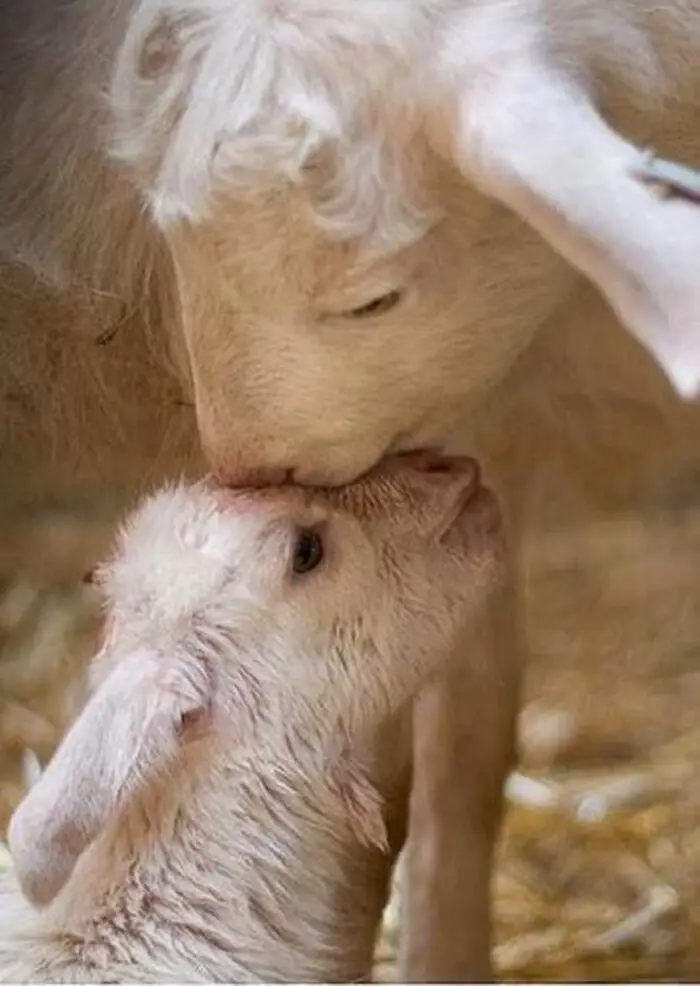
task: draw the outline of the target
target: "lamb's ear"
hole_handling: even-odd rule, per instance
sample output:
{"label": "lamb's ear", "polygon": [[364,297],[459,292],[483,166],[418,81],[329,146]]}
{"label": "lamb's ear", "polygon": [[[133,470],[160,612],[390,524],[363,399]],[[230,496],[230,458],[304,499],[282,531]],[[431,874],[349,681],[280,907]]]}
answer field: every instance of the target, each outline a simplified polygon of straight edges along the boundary
{"label": "lamb's ear", "polygon": [[191,722],[208,713],[212,703],[212,684],[206,668],[195,658],[174,659],[148,651],[140,651],[119,662],[94,693],[60,745],[43,774],[14,813],[9,826],[8,840],[20,885],[27,898],[36,906],[46,906],[65,885],[79,857],[123,800],[128,797],[153,773],[167,768],[177,754]]}
{"label": "lamb's ear", "polygon": [[679,395],[689,400],[700,394],[700,279],[696,260],[700,254],[700,205],[689,200],[662,199],[649,185],[646,153],[624,140],[606,124],[583,85],[548,65],[542,56],[528,53],[520,35],[511,35],[511,51],[499,59],[498,44],[508,41],[508,26],[494,23],[488,31],[452,32],[438,58],[442,99],[427,114],[433,141],[481,191],[508,206],[545,238],[570,264],[596,284],[622,322],[655,359]]}

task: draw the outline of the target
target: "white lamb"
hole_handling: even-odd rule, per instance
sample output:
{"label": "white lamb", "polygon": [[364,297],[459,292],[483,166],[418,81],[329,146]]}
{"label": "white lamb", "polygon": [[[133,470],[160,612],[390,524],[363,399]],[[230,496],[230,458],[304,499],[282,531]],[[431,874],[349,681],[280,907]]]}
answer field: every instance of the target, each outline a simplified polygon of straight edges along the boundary
{"label": "white lamb", "polygon": [[[123,531],[115,558],[98,576],[109,603],[105,642],[94,664],[92,696],[45,771],[13,816],[9,837],[16,870],[0,897],[0,978],[1,982],[346,981],[368,976],[375,923],[363,920],[362,888],[371,897],[372,858],[388,848],[380,766],[363,757],[365,742],[451,657],[477,607],[499,577],[502,539],[499,508],[492,494],[482,486],[473,460],[416,454],[392,459],[351,487],[325,491],[295,488],[234,492],[206,483],[159,492],[137,511]],[[358,885],[357,910],[339,927],[330,897],[345,857],[351,857]]]}

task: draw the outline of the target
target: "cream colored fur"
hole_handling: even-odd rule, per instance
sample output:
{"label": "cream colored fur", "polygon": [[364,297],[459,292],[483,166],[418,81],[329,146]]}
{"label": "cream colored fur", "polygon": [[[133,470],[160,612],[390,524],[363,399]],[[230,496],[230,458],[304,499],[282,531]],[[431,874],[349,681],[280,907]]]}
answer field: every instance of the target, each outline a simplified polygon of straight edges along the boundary
{"label": "cream colored fur", "polygon": [[[447,462],[436,472],[424,458],[387,463],[369,479],[339,492],[223,493],[210,486],[168,489],[152,497],[127,523],[114,558],[99,576],[108,604],[108,630],[92,671],[92,694],[55,756],[11,819],[9,838],[17,880],[33,908],[25,904],[12,876],[0,899],[0,979],[4,982],[128,981],[155,982],[354,981],[367,975],[387,871],[381,856],[391,856],[386,809],[398,775],[387,779],[367,755],[368,745],[448,658],[502,573],[501,519],[495,498],[481,486],[471,460]],[[314,529],[322,537],[323,555],[317,568],[298,575],[292,566],[300,535]],[[340,912],[335,899],[335,873],[345,868],[353,891]]]}
{"label": "cream colored fur", "polygon": [[[339,483],[360,474],[389,450],[446,442],[482,456],[507,502],[515,545],[527,486],[541,465],[573,471],[595,495],[624,497],[695,460],[700,432],[698,410],[677,398],[697,389],[698,353],[696,262],[700,217],[688,204],[658,200],[633,174],[643,147],[689,164],[700,162],[700,0],[364,0],[338,5],[325,0],[27,0],[21,5],[6,0],[0,7],[3,140],[0,174],[0,328],[3,509],[108,487],[130,500],[136,490],[183,471],[194,476],[206,468],[199,441],[216,470],[236,483],[295,478]],[[436,851],[417,854],[410,880],[406,966],[419,980],[486,975],[488,946],[488,862],[498,819],[498,785],[509,765],[518,665],[513,620],[504,603],[479,630],[482,647],[420,711],[412,825],[425,845],[449,844],[450,874]],[[473,707],[473,674],[481,674],[483,727],[468,745],[454,738]],[[471,914],[469,936],[449,929],[457,905]]]}

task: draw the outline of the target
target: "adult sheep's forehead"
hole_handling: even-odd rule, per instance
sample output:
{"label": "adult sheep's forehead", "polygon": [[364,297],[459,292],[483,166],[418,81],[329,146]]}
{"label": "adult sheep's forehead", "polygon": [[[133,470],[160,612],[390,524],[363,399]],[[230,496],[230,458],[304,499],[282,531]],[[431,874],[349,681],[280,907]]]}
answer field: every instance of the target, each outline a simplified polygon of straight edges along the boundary
{"label": "adult sheep's forehead", "polygon": [[[116,154],[140,171],[156,218],[163,225],[183,218],[198,219],[213,211],[213,189],[237,189],[242,200],[262,182],[303,181],[309,163],[328,148],[336,149],[334,166],[319,206],[326,222],[345,234],[363,235],[371,215],[376,220],[384,200],[402,200],[400,168],[385,153],[386,133],[412,129],[414,102],[407,90],[424,60],[418,57],[429,26],[425,5],[387,0],[355,0],[351,3],[328,4],[327,0],[217,0],[203,5],[199,0],[143,0],[131,21],[128,37],[119,57],[111,91]],[[391,126],[376,119],[388,112]]]}

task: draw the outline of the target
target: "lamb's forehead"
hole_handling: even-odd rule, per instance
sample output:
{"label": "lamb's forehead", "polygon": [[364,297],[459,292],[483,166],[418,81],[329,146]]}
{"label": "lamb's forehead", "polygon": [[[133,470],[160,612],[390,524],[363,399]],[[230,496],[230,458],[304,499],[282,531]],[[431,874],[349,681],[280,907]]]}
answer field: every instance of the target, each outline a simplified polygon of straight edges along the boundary
{"label": "lamb's forehead", "polygon": [[254,596],[264,589],[265,557],[279,556],[285,534],[292,525],[310,526],[334,515],[347,521],[340,527],[342,539],[348,544],[360,526],[374,543],[398,540],[407,522],[419,523],[430,503],[417,503],[405,475],[367,477],[347,487],[325,490],[290,488],[284,490],[236,491],[217,490],[204,484],[166,488],[146,499],[122,528],[118,547],[110,563],[103,568],[103,582],[109,602],[124,605],[158,601],[158,607],[175,616],[211,600],[220,585],[236,583],[242,597]]}
{"label": "lamb's forehead", "polygon": [[427,497],[418,495],[408,473],[396,472],[390,475],[384,474],[368,476],[348,486],[327,490],[324,495],[329,506],[352,516],[359,521],[372,521],[373,537],[391,537],[403,524],[412,521],[420,521],[421,517],[432,511],[435,505]]}
{"label": "lamb's forehead", "polygon": [[232,552],[238,551],[259,537],[264,526],[264,519],[259,511],[233,508],[212,489],[201,484],[188,487],[183,485],[164,489],[146,499],[135,513],[125,531],[123,540],[125,551],[132,555],[145,551],[181,552],[196,554],[206,561],[230,562]]}
{"label": "lamb's forehead", "polygon": [[210,489],[180,486],[163,490],[148,498],[132,515],[121,531],[118,548],[111,562],[104,569],[104,584],[116,603],[133,597],[153,594],[162,600],[170,599],[173,608],[183,608],[200,603],[208,591],[213,591],[225,576],[234,577],[245,587],[245,576],[256,556],[256,550],[267,526],[264,510],[226,509]]}

